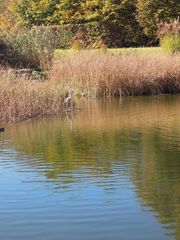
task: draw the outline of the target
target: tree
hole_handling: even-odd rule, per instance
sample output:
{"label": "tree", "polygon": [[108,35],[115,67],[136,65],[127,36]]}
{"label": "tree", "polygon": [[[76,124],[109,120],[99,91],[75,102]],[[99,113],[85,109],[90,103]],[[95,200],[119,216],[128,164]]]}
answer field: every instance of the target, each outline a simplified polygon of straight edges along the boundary
{"label": "tree", "polygon": [[61,0],[56,6],[56,8],[53,15],[54,22],[58,24],[76,23],[82,22],[81,21],[81,1],[73,0]]}
{"label": "tree", "polygon": [[179,17],[180,15],[180,10],[179,12],[180,6],[180,2],[177,0],[162,0],[164,1],[156,0],[138,0],[137,3],[137,13],[138,11],[137,17],[138,21],[143,28],[145,33],[150,36],[156,36],[157,27],[158,26],[156,25],[162,21],[170,22],[169,21]]}
{"label": "tree", "polygon": [[20,3],[16,6],[16,11],[20,16],[23,20],[26,25],[43,25],[41,24],[49,25],[56,24],[79,23],[84,23],[98,21],[98,22],[109,21],[117,21],[130,22],[135,23],[135,13],[136,11],[135,0],[73,0],[38,0],[20,0]]}
{"label": "tree", "polygon": [[24,24],[24,25],[28,26],[37,25],[46,25],[53,24],[53,15],[55,11],[57,3],[60,1],[58,0],[38,0],[40,1],[34,0],[20,0],[19,4],[16,6],[15,11],[21,18]]}
{"label": "tree", "polygon": [[[76,25],[83,24],[86,28],[85,24],[90,24],[92,27],[87,27],[87,31],[92,28],[94,23],[95,28],[91,30],[93,37],[97,27],[103,30],[103,35],[105,31],[108,39],[112,39],[111,43],[114,42],[113,46],[127,46],[131,45],[136,46],[140,43],[145,44],[145,40],[142,29],[136,19],[136,0],[10,0],[13,1],[21,1],[16,6],[15,12],[20,16],[24,25],[28,26],[37,25],[35,26],[44,25],[65,25],[70,24],[71,26]],[[77,29],[77,25],[75,28]]]}
{"label": "tree", "polygon": [[14,30],[17,26],[18,22],[18,18],[13,10],[13,6],[17,4],[19,0],[3,0],[0,4],[0,29],[3,30]]}

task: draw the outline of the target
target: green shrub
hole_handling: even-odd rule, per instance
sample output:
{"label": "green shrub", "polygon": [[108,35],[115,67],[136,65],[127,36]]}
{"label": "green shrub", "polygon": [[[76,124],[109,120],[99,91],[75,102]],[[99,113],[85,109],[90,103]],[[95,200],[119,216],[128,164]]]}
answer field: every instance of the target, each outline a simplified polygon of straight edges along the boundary
{"label": "green shrub", "polygon": [[70,47],[69,38],[70,40],[73,35],[73,34],[70,28],[63,25],[54,25],[50,26],[35,26],[32,28],[37,29],[43,29],[44,32],[50,31],[51,35],[51,39],[52,38],[54,39],[53,44],[55,49],[56,48],[65,49]]}
{"label": "green shrub", "polygon": [[23,29],[18,32],[10,34],[0,34],[0,48],[2,56],[0,60],[6,62],[15,67],[31,68],[42,71],[46,71],[51,65],[53,58],[55,49],[61,47],[65,47],[67,41],[65,33],[63,37],[62,31],[46,27],[34,27],[31,29]]}
{"label": "green shrub", "polygon": [[161,39],[160,43],[162,48],[165,52],[171,53],[175,53],[180,52],[180,35],[168,35],[170,36],[165,36],[165,37]]}
{"label": "green shrub", "polygon": [[157,31],[158,36],[160,39],[160,43],[163,50],[170,53],[175,53],[180,51],[180,22],[179,18],[177,19],[172,21],[168,23],[166,22],[158,24],[158,33]]}

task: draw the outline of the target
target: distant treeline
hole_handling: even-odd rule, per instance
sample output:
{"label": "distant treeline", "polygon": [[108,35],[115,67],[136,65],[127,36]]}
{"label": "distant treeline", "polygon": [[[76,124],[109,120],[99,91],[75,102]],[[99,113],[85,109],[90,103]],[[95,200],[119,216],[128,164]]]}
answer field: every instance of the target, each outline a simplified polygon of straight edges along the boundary
{"label": "distant treeline", "polygon": [[165,1],[153,0],[38,0],[1,0],[0,9],[0,28],[10,29],[21,26],[31,27],[45,25],[45,26],[60,25],[71,31],[73,36],[71,41],[75,41],[71,44],[79,44],[85,47],[100,47],[104,45],[108,47],[121,47],[153,45],[158,43],[157,30],[158,23],[163,22],[168,22],[179,17],[180,4],[178,0]]}

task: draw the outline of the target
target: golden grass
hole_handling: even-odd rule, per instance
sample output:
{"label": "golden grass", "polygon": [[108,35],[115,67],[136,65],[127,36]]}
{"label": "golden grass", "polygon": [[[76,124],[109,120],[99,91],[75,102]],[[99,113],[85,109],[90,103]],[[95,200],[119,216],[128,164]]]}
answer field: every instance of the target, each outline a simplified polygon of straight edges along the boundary
{"label": "golden grass", "polygon": [[3,123],[18,121],[40,116],[61,113],[63,110],[63,104],[62,100],[64,91],[60,87],[60,85],[53,84],[52,82],[46,81],[39,81],[31,79],[26,75],[17,76],[11,69],[7,70],[3,70],[3,72],[1,68],[0,81],[0,122],[5,122]]}
{"label": "golden grass", "polygon": [[143,95],[169,93],[175,93],[180,91],[180,59],[179,55],[175,56],[159,54],[131,54],[115,55],[107,53],[88,51],[83,51],[78,54],[66,57],[63,57],[58,60],[56,60],[52,69],[49,74],[49,78],[52,81],[58,81],[65,85],[67,84],[73,88],[78,95],[99,96],[118,96]]}

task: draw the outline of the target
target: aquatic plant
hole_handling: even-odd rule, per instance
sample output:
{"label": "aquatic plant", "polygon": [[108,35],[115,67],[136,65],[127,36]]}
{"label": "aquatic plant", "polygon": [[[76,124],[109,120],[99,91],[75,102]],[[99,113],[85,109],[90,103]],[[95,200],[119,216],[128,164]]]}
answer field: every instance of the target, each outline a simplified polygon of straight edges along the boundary
{"label": "aquatic plant", "polygon": [[63,56],[53,64],[53,67],[49,73],[49,78],[52,82],[56,81],[65,86],[67,84],[72,87],[77,95],[84,96],[127,96],[155,94],[170,93],[175,93],[180,91],[180,59],[179,55],[175,56],[159,54],[143,54],[131,53],[119,55],[115,55],[107,52],[99,52],[84,50],[74,55]]}
{"label": "aquatic plant", "polygon": [[63,102],[64,98],[64,89],[61,88],[61,86],[56,84],[49,81],[43,81],[37,80],[30,78],[28,74],[17,74],[14,70],[10,69],[1,69],[0,80],[0,121],[5,123],[18,121],[46,115],[53,115],[62,113],[64,110],[64,106]]}

